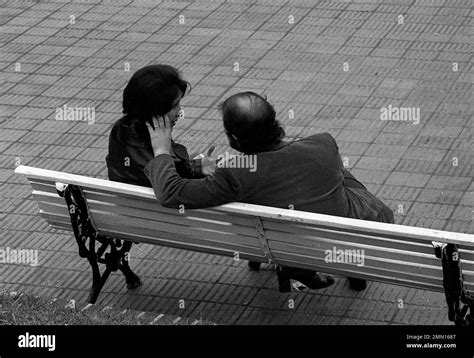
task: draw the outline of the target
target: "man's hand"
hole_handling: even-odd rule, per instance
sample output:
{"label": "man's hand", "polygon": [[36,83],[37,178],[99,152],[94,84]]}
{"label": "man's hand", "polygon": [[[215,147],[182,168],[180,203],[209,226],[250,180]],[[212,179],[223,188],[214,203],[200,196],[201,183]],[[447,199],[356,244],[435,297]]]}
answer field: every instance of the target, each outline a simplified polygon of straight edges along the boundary
{"label": "man's hand", "polygon": [[212,154],[216,146],[212,145],[208,150],[207,155],[202,157],[201,166],[202,164],[202,171],[203,175],[209,176],[214,174],[216,167],[216,157],[212,157]]}
{"label": "man's hand", "polygon": [[171,124],[168,115],[165,114],[163,117],[153,117],[154,130],[147,122],[148,133],[149,131],[152,146],[155,157],[161,154],[166,154],[171,155]]}

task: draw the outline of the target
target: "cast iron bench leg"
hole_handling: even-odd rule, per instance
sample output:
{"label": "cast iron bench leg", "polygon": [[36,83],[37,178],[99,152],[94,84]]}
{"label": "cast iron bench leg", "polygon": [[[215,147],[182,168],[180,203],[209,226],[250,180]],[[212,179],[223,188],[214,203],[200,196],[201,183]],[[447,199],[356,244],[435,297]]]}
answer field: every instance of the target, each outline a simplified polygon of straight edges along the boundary
{"label": "cast iron bench leg", "polygon": [[94,304],[96,301],[99,295],[101,290],[108,278],[111,272],[110,268],[106,268],[103,274],[101,276],[100,274],[97,263],[94,265],[97,267],[96,271],[93,267],[93,280],[92,287],[89,294],[88,299],[87,299],[89,303]]}
{"label": "cast iron bench leg", "polygon": [[119,252],[119,268],[125,277],[127,289],[132,290],[137,288],[142,285],[140,278],[132,271],[129,265],[129,258],[131,247],[133,243],[129,241],[123,241],[121,250]]}
{"label": "cast iron bench leg", "polygon": [[[92,270],[92,287],[89,294],[88,301],[90,303],[95,303],[111,272],[117,271],[118,268],[125,276],[127,287],[129,289],[136,289],[142,284],[140,278],[130,269],[128,262],[128,255],[133,242],[109,239],[104,243],[95,251],[95,238],[90,238],[87,258]],[[100,272],[99,263],[105,263],[106,267],[102,275]],[[110,253],[105,253],[104,258],[101,257],[109,246],[110,248]],[[121,247],[121,249],[117,251],[117,247]]]}
{"label": "cast iron bench leg", "polygon": [[[91,238],[89,251],[91,254],[87,257],[92,269],[93,279],[92,287],[89,295],[88,302],[91,303],[95,303],[111,272],[116,272],[119,268],[125,277],[128,290],[129,289],[136,289],[142,284],[140,278],[130,269],[128,262],[128,257],[132,242],[115,239],[106,239],[98,249],[96,254],[95,249],[95,240]],[[101,276],[98,263],[102,263],[106,265],[106,268]],[[104,254],[105,250],[110,246],[110,252]],[[116,249],[120,247],[120,251]],[[101,258],[103,254],[105,258]]]}
{"label": "cast iron bench leg", "polygon": [[474,299],[468,291],[464,283],[461,265],[461,259],[457,245],[449,243],[432,242],[435,249],[435,253],[436,257],[440,258],[442,262],[443,276],[443,285],[445,292],[445,296],[448,307],[448,319],[453,322],[458,326],[466,326],[464,325],[474,326]]}
{"label": "cast iron bench leg", "polygon": [[[71,222],[78,247],[80,257],[86,257],[92,269],[92,287],[89,294],[88,302],[92,304],[96,302],[101,290],[111,273],[119,269],[124,274],[126,281],[127,289],[135,289],[142,284],[141,279],[130,269],[128,260],[132,242],[128,241],[124,241],[103,235],[98,231],[90,214],[86,197],[80,187],[72,184],[68,185],[57,183],[56,188],[59,195],[65,198],[69,211]],[[98,263],[106,264],[106,268],[101,275]],[[96,251],[96,241],[102,245]],[[110,253],[105,253],[106,249],[110,247]],[[86,243],[89,239],[89,249],[87,249]]]}
{"label": "cast iron bench leg", "polygon": [[106,249],[110,244],[109,242],[103,244],[98,248],[96,253],[95,244],[95,238],[90,236],[89,241],[89,248],[87,258],[92,270],[92,286],[87,300],[89,303],[94,304],[99,296],[101,290],[108,278],[112,270],[112,265],[107,264],[106,268],[103,274],[101,275],[98,263],[102,261],[101,258],[102,255]]}

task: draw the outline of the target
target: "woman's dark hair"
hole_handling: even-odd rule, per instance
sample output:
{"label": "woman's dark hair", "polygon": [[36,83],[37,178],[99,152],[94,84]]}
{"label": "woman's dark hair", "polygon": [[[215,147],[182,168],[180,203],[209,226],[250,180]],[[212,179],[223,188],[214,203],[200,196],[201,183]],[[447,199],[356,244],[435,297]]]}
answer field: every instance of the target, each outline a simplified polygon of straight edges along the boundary
{"label": "woman's dark hair", "polygon": [[234,95],[225,100],[220,106],[222,112],[224,127],[230,143],[231,147],[246,154],[252,154],[271,150],[277,144],[282,140],[285,135],[284,130],[276,119],[276,113],[272,105],[263,97],[253,92],[242,92]]}
{"label": "woman's dark hair", "polygon": [[152,118],[154,116],[162,116],[167,113],[172,109],[174,101],[180,96],[184,96],[190,84],[186,81],[182,79],[178,70],[171,66],[158,64],[144,67],[136,71],[131,78],[123,92],[123,112],[128,120],[138,121],[143,127],[147,121],[154,129]]}

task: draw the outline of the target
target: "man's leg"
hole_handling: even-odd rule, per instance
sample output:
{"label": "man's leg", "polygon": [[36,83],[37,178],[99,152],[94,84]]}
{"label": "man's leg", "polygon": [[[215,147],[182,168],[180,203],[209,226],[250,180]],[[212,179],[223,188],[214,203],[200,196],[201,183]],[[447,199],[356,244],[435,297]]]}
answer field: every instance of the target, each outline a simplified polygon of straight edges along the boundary
{"label": "man's leg", "polygon": [[367,285],[367,281],[365,279],[361,279],[350,277],[348,278],[349,282],[349,285],[350,289],[357,291],[361,291],[366,289]]}
{"label": "man's leg", "polygon": [[291,292],[291,285],[290,280],[292,279],[298,281],[302,283],[306,286],[311,289],[320,289],[328,287],[332,285],[335,281],[332,276],[319,274],[312,270],[298,268],[284,267],[279,267],[277,272],[279,287],[280,292]]}
{"label": "man's leg", "polygon": [[261,263],[259,262],[252,261],[248,261],[248,266],[251,270],[255,271],[259,271],[260,269]]}

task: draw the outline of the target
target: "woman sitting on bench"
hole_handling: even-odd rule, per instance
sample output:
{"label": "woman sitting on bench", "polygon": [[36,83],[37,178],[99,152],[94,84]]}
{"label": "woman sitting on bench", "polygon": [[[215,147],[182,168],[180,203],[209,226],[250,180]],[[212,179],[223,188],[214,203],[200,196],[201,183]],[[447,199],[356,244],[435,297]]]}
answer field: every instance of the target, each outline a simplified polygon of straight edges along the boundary
{"label": "woman sitting on bench", "polygon": [[[140,69],[132,76],[123,93],[123,112],[124,116],[115,122],[110,133],[108,153],[106,159],[109,180],[142,186],[152,187],[143,170],[145,166],[154,156],[150,137],[146,125],[148,123],[153,126],[153,117],[166,115],[170,118],[171,126],[175,125],[181,115],[180,101],[190,86],[188,82],[182,79],[177,69],[168,65],[151,65]],[[209,158],[213,149],[209,150],[208,155],[198,159],[190,160],[186,147],[173,141],[171,145],[171,155],[177,172],[184,178],[201,178],[212,173],[215,167],[215,161]],[[127,283],[129,290],[138,287],[141,282]]]}

